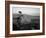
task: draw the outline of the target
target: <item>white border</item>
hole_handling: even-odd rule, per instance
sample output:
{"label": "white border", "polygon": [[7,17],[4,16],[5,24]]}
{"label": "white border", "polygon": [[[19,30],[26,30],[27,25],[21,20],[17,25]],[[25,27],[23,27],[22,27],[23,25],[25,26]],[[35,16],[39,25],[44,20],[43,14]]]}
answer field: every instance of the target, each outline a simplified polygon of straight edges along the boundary
{"label": "white border", "polygon": [[[28,33],[35,33],[42,32],[42,14],[43,16],[42,11],[42,6],[30,5],[22,5],[10,4],[10,34],[17,34]],[[12,31],[12,7],[29,7],[36,8],[40,8],[40,30],[28,30],[24,31],[26,30],[22,31]]]}

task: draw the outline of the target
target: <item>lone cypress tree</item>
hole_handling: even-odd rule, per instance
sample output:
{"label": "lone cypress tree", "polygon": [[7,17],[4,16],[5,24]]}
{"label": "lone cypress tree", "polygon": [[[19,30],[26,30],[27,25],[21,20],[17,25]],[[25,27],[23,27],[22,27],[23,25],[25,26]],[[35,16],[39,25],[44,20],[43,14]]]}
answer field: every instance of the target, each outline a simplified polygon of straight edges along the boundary
{"label": "lone cypress tree", "polygon": [[17,19],[17,22],[20,26],[21,22],[21,17],[22,13],[23,12],[19,11],[18,10],[19,16]]}

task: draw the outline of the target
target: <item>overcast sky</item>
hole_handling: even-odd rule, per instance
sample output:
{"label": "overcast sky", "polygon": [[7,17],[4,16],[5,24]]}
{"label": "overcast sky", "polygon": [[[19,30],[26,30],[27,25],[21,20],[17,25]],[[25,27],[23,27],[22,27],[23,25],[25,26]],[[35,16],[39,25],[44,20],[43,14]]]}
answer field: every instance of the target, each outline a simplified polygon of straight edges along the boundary
{"label": "overcast sky", "polygon": [[40,14],[40,8],[36,8],[26,7],[14,7],[13,6],[12,11],[14,14],[18,13],[19,10],[20,12],[21,10],[22,14],[26,14],[34,16],[39,16]]}

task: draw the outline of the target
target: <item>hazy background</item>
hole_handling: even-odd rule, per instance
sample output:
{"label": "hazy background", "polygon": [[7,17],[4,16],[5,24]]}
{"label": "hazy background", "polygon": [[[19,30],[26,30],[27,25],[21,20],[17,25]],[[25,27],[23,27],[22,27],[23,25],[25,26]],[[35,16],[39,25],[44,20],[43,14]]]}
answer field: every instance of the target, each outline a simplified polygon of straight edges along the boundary
{"label": "hazy background", "polygon": [[13,7],[12,9],[12,13],[15,14],[19,12],[17,11],[21,11],[23,13],[21,14],[26,14],[34,16],[40,16],[40,8],[36,8],[26,7]]}

